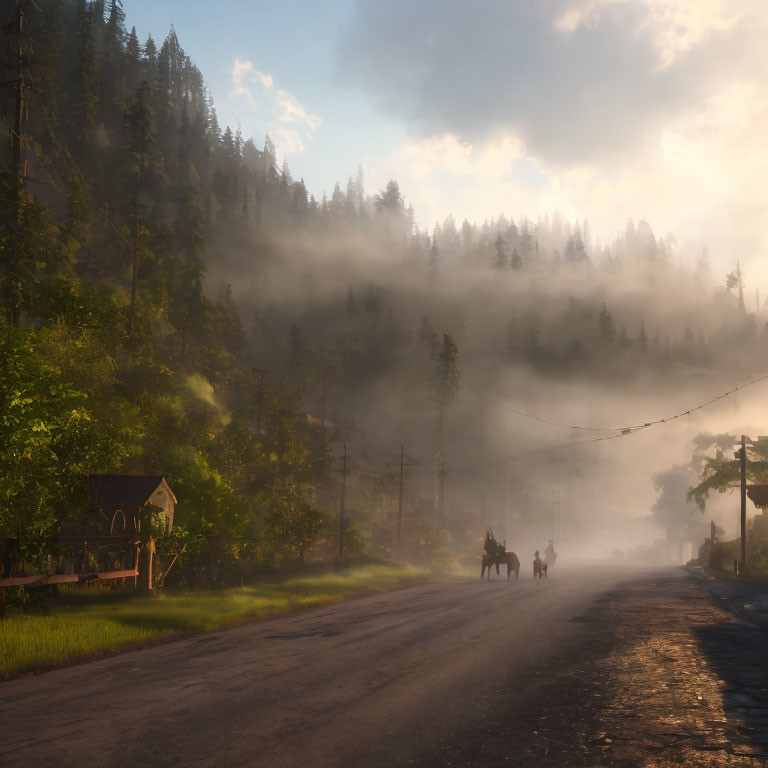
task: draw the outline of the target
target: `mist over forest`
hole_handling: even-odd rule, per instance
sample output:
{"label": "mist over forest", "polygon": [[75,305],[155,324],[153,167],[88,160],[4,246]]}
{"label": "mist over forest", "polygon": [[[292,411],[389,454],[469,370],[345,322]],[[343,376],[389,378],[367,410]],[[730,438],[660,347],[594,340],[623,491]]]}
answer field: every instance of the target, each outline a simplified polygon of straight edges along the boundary
{"label": "mist over forest", "polygon": [[[327,193],[313,193],[313,179],[296,179],[269,137],[250,137],[220,120],[204,78],[175,34],[139,40],[120,3],[38,0],[25,19],[23,142],[15,131],[18,103],[14,89],[2,90],[3,137],[0,199],[3,309],[0,373],[0,535],[15,537],[29,563],[44,561],[61,526],[88,513],[87,475],[94,472],[163,474],[178,497],[174,530],[165,546],[190,560],[182,578],[215,583],[253,568],[311,558],[337,546],[344,450],[348,454],[345,506],[348,551],[394,556],[402,451],[404,459],[404,557],[419,561],[476,553],[487,526],[527,557],[552,538],[573,556],[601,557],[651,542],[667,530],[669,509],[704,537],[712,515],[735,537],[737,520],[724,506],[704,515],[685,495],[699,480],[690,456],[712,456],[715,441],[697,435],[765,430],[765,410],[741,393],[667,424],[637,428],[684,412],[768,370],[765,298],[741,270],[738,253],[709,255],[705,243],[692,252],[642,218],[616,222],[617,238],[600,243],[586,220],[572,221],[553,211],[489,211],[485,221],[466,221],[461,212],[425,227],[395,178],[382,189],[368,189],[364,167],[338,169],[339,183]],[[18,57],[7,33],[2,43],[4,80],[17,76]],[[209,572],[195,564],[214,540],[223,542]]]}

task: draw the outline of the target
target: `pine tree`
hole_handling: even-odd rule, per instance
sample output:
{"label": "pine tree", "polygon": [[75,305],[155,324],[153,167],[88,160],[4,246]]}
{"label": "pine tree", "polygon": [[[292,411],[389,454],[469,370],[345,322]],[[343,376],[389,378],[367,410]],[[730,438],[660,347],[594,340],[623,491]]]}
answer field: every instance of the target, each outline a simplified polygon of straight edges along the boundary
{"label": "pine tree", "polygon": [[150,90],[147,82],[143,81],[137,90],[127,109],[125,117],[126,134],[129,149],[128,158],[128,173],[139,181],[149,169],[153,158],[154,140],[150,102]]}
{"label": "pine tree", "polygon": [[418,343],[426,352],[429,357],[433,359],[437,356],[437,334],[434,329],[428,316],[422,318],[421,326],[418,335]]}
{"label": "pine tree", "polygon": [[726,286],[729,293],[734,287],[738,287],[738,303],[739,309],[743,312],[745,312],[744,296],[744,283],[743,274],[740,267],[740,263],[737,261],[736,269],[726,275]]}
{"label": "pine tree", "polygon": [[444,334],[442,344],[438,347],[435,359],[435,366],[432,380],[436,401],[441,412],[452,402],[459,390],[459,374],[457,365],[458,355],[458,348],[452,337],[448,334]]}
{"label": "pine tree", "polygon": [[541,352],[540,325],[538,316],[534,310],[529,313],[527,325],[525,344],[527,357],[530,361],[535,363],[538,359]]}
{"label": "pine tree", "polygon": [[616,328],[614,320],[607,308],[606,304],[603,303],[598,319],[599,329],[599,337],[601,342],[605,344],[612,344],[616,335]]}
{"label": "pine tree", "polygon": [[122,0],[110,0],[109,5],[109,11],[107,25],[107,39],[113,39],[122,40],[125,36],[125,13],[123,9],[123,4]]}
{"label": "pine tree", "polygon": [[641,320],[641,325],[638,337],[638,345],[642,351],[646,351],[648,346],[648,340],[644,320]]}
{"label": "pine tree", "polygon": [[441,262],[441,258],[437,243],[437,237],[433,236],[431,243],[429,254],[428,265],[429,274],[433,280],[437,280],[440,276]]}
{"label": "pine tree", "polygon": [[79,27],[76,66],[74,104],[75,136],[84,146],[91,143],[95,129],[97,113],[99,80],[99,60],[95,41],[93,35],[93,7],[86,4],[85,0],[78,0],[77,9],[77,16]]}
{"label": "pine tree", "polygon": [[505,242],[502,237],[500,231],[495,242],[496,258],[494,265],[496,269],[504,269],[508,267],[508,261],[505,246]]}

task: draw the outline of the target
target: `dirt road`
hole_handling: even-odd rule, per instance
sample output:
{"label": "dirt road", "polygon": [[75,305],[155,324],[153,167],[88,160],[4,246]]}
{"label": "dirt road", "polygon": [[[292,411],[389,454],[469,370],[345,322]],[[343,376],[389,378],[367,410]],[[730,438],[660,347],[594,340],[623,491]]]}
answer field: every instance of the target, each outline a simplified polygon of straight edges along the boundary
{"label": "dirt road", "polygon": [[[298,766],[498,765],[512,760],[519,766],[545,758],[550,765],[623,765],[623,755],[643,756],[648,737],[627,718],[638,718],[650,729],[659,717],[679,715],[686,705],[683,687],[669,700],[658,692],[659,659],[637,659],[639,634],[667,649],[665,617],[677,620],[693,605],[700,613],[684,626],[693,639],[686,647],[689,659],[669,662],[670,669],[686,673],[696,717],[708,715],[728,725],[721,684],[724,679],[692,633],[703,626],[741,627],[743,620],[726,612],[679,570],[651,573],[592,568],[579,570],[554,569],[550,579],[535,584],[524,570],[519,583],[505,581],[446,583],[414,587],[274,620],[265,621],[0,685],[0,766]],[[725,735],[717,731],[716,744],[702,753],[715,757],[717,749],[725,749],[734,766],[760,755],[760,740],[736,731]],[[660,762],[625,763],[662,766],[671,741],[658,736],[651,752]],[[649,693],[623,708],[620,700],[630,686],[641,694],[644,685]],[[649,699],[675,712],[642,711]],[[680,720],[676,729],[685,736],[687,726]]]}

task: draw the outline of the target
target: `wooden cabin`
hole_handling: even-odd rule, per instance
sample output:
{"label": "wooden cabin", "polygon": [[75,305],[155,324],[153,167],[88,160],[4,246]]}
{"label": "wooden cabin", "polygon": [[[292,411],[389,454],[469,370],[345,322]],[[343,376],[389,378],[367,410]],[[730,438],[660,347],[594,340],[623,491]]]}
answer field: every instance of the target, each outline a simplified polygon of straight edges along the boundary
{"label": "wooden cabin", "polygon": [[176,498],[164,477],[160,475],[89,474],[90,503],[98,513],[106,532],[110,535],[121,535],[137,530],[137,520],[145,508],[150,506],[158,509],[157,517],[167,532],[172,530]]}

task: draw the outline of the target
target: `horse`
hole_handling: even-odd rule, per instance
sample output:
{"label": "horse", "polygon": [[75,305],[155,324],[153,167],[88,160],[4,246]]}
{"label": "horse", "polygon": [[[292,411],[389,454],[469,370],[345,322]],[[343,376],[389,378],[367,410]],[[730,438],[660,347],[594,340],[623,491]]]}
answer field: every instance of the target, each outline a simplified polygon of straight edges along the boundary
{"label": "horse", "polygon": [[553,541],[549,539],[549,543],[544,553],[544,564],[548,566],[552,566],[556,563],[557,555],[554,549]]}
{"label": "horse", "polygon": [[499,564],[506,564],[507,570],[507,579],[509,579],[510,573],[514,570],[517,581],[519,578],[520,562],[518,556],[513,552],[506,552],[503,548],[494,555],[492,557],[485,552],[482,557],[481,580],[484,576],[487,568],[488,574],[488,579],[490,579],[491,566],[496,565],[497,576],[499,573]]}

